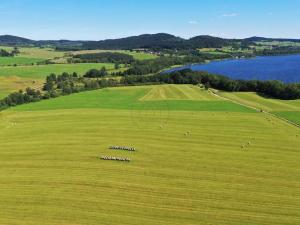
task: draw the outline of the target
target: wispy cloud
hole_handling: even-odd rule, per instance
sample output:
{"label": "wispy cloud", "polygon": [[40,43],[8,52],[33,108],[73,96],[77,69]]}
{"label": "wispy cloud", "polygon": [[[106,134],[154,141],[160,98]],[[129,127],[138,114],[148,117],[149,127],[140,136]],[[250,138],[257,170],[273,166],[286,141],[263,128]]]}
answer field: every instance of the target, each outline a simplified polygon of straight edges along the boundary
{"label": "wispy cloud", "polygon": [[240,15],[239,13],[226,13],[221,16],[223,17],[236,17]]}
{"label": "wispy cloud", "polygon": [[198,24],[198,21],[192,20],[193,21],[188,21],[188,23],[194,25]]}
{"label": "wispy cloud", "polygon": [[274,14],[272,12],[268,12],[267,14],[268,16],[272,16]]}

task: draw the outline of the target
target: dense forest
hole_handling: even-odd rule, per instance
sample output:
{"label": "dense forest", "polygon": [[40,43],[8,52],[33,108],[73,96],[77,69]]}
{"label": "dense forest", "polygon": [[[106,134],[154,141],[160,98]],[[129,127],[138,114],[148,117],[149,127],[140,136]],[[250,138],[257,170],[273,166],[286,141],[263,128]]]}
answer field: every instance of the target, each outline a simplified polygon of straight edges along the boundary
{"label": "dense forest", "polygon": [[125,64],[130,64],[134,62],[135,61],[133,57],[133,56],[127,54],[115,52],[102,52],[100,53],[80,54],[76,55],[71,59],[68,61],[71,63],[106,63]]}
{"label": "dense forest", "polygon": [[166,49],[175,49],[179,50],[184,49],[210,48],[217,48],[228,45],[237,40],[226,39],[209,36],[205,35],[196,37],[189,39],[185,39],[168,34],[162,33],[157,34],[147,34],[143,35],[111,40],[84,42],[82,48],[85,49],[141,49],[139,48],[146,49],[153,49],[157,50]]}

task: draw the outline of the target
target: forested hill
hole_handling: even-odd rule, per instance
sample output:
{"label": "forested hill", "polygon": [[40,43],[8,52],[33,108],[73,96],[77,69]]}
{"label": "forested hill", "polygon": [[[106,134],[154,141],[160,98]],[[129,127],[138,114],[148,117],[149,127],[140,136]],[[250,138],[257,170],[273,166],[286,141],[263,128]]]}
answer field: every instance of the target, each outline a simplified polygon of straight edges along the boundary
{"label": "forested hill", "polygon": [[9,35],[0,35],[0,45],[21,46],[51,46],[56,47],[60,49],[104,49],[137,49],[141,48],[146,49],[179,49],[177,50],[186,49],[209,48],[217,48],[226,46],[231,45],[238,42],[244,42],[275,41],[281,41],[300,42],[300,39],[278,39],[272,38],[254,37],[243,39],[227,39],[221,38],[205,35],[198,36],[188,39],[186,39],[172,35],[164,33],[160,33],[156,34],[146,34],[117,39],[111,39],[99,41],[85,41],[55,40],[49,40],[37,41],[15,36]]}
{"label": "forested hill", "polygon": [[0,44],[3,45],[27,45],[34,44],[35,42],[35,41],[28,39],[20,37],[9,35],[1,35],[0,38]]}
{"label": "forested hill", "polygon": [[293,39],[277,38],[271,38],[259,37],[256,36],[252,37],[243,39],[243,41],[254,42],[264,42],[262,41],[269,42],[273,41],[284,42],[300,42],[300,39]]}
{"label": "forested hill", "polygon": [[37,41],[21,37],[10,35],[0,35],[0,45],[15,46],[43,46],[50,45],[55,47],[58,46],[82,46],[83,43],[87,41],[80,41],[60,40],[47,40]]}
{"label": "forested hill", "polygon": [[168,34],[162,33],[157,34],[149,34],[119,39],[90,42],[83,43],[83,48],[91,49],[95,48],[106,49],[136,49],[140,48],[161,49],[189,49],[219,47],[225,46],[235,41],[235,40],[224,39],[210,36],[200,36],[194,37],[190,39],[185,39]]}

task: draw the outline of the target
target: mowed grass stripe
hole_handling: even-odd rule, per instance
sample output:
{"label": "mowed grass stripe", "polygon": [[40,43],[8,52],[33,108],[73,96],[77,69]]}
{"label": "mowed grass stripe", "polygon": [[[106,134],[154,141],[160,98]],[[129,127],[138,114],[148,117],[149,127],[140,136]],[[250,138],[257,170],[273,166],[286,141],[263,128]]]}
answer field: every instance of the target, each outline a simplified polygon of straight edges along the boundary
{"label": "mowed grass stripe", "polygon": [[151,88],[147,94],[141,98],[142,101],[161,100],[220,100],[214,96],[209,92],[206,91],[202,89],[197,86],[189,85],[157,85],[155,86],[151,86]]}
{"label": "mowed grass stripe", "polygon": [[[160,128],[159,123],[150,123],[152,117],[146,117],[137,128],[130,110],[75,109],[69,110],[36,111],[32,112],[4,112],[2,121],[16,124],[1,133],[0,170],[1,192],[2,223],[9,224],[14,217],[19,224],[94,224],[133,224],[175,224],[297,224],[299,220],[299,181],[298,151],[294,151],[300,143],[295,134],[298,130],[285,125],[283,122],[275,120],[275,125],[266,122],[265,118],[258,114],[196,112],[189,118],[185,112],[173,111],[164,127]],[[129,144],[133,143],[139,150],[132,155],[124,152],[118,154],[133,157],[132,163],[124,164],[113,162],[105,162],[95,159],[99,155],[111,153],[106,147],[111,144]],[[247,151],[241,150],[240,145],[251,139],[252,144]],[[192,133],[189,137],[183,136],[187,129]],[[276,149],[280,144],[282,151]],[[274,136],[280,137],[274,142]]]}
{"label": "mowed grass stripe", "polygon": [[99,90],[85,92],[57,98],[32,104],[22,105],[11,109],[14,110],[22,111],[35,110],[46,110],[63,109],[86,108],[120,109],[143,110],[152,111],[154,112],[158,110],[169,111],[175,110],[180,111],[217,111],[240,112],[255,112],[255,110],[227,101],[201,101],[179,100],[145,101],[141,101],[151,87],[122,87],[118,88],[110,88]]}

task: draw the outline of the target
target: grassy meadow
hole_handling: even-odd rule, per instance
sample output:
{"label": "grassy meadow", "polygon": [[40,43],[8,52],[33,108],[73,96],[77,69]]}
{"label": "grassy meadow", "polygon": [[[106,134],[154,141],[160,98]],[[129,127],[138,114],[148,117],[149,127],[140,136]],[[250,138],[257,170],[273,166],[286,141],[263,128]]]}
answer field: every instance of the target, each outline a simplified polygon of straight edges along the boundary
{"label": "grassy meadow", "polygon": [[81,75],[82,75],[86,72],[91,69],[100,69],[104,66],[108,70],[114,70],[114,64],[110,63],[82,63],[80,64],[58,64],[40,65],[28,66],[6,67],[0,67],[0,77],[17,76],[23,78],[32,78],[43,79],[51,73],[60,74],[64,72],[73,73],[71,72],[76,72]]}
{"label": "grassy meadow", "polygon": [[75,51],[70,54],[75,54],[73,55],[85,54],[97,53],[106,52],[114,52],[121,53],[133,56],[135,60],[145,60],[154,59],[158,57],[158,56],[148,53],[134,51],[122,50],[83,50],[81,51]]}
{"label": "grassy meadow", "polygon": [[[20,66],[14,67],[10,66],[0,67],[0,99],[15,91],[29,87],[37,88],[42,86],[45,81],[46,76],[50,75],[51,73],[60,74],[64,72],[72,73],[76,72],[80,75],[84,75],[88,70],[93,69],[100,69],[104,66],[110,72],[118,71],[114,69],[114,64],[108,63],[85,63],[83,64],[56,64],[42,65],[24,66]],[[124,68],[118,69],[123,70]]]}
{"label": "grassy meadow", "polygon": [[[0,57],[0,66],[15,65],[28,65],[33,64],[44,61],[48,59],[51,59],[64,57],[65,53],[66,52],[55,51],[54,49],[48,48],[27,47],[20,47],[22,48],[18,48],[20,52],[21,53],[14,57]],[[14,47],[0,46],[0,49],[4,49],[8,51],[12,51]]]}
{"label": "grassy meadow", "polygon": [[[243,224],[247,225],[278,224],[294,225],[300,223],[300,171],[299,160],[300,132],[298,128],[275,118],[229,101],[223,100],[202,89],[189,85],[154,86],[111,88],[81,93],[17,107],[0,112],[0,216],[0,224],[11,225],[62,225],[99,225],[120,225],[151,225],[155,224],[174,225],[209,224],[230,225]],[[128,157],[133,161],[129,163],[109,161],[102,161],[98,157],[105,155]],[[133,146],[137,148],[136,152],[113,151],[107,148],[111,145]]]}
{"label": "grassy meadow", "polygon": [[32,64],[43,61],[43,59],[39,58],[32,58],[16,56],[14,57],[0,57],[0,66],[13,65],[27,65]]}
{"label": "grassy meadow", "polygon": [[[113,63],[91,63],[69,64],[67,62],[67,58],[72,54],[78,54],[102,52],[104,50],[92,50],[69,52],[56,51],[50,48],[24,47],[20,47],[18,56],[12,57],[0,57],[0,99],[15,91],[29,87],[40,87],[48,75],[52,73],[59,74],[66,72],[71,73],[76,72],[81,76],[91,69],[99,69],[105,66],[108,72],[115,72],[125,70],[126,68],[121,68],[115,71]],[[111,51],[114,52],[119,52],[131,55],[136,59],[140,60],[144,60],[156,58],[158,56],[146,53],[140,53],[133,51],[127,51]],[[49,59],[56,64],[40,65],[35,64]],[[4,49],[8,51],[12,51],[14,47],[0,46],[0,49]]]}
{"label": "grassy meadow", "polygon": [[300,125],[300,100],[283,100],[267,98],[261,96],[256,93],[248,92],[244,93],[238,92],[233,93],[225,92],[219,92],[221,96],[222,96],[237,102],[269,112],[286,119],[291,121]]}
{"label": "grassy meadow", "polygon": [[0,76],[0,99],[4,98],[5,97],[11,93],[20,90],[25,90],[25,88],[29,87],[37,89],[41,89],[42,86],[44,82],[44,79],[37,79],[23,78],[15,76],[3,77]]}

